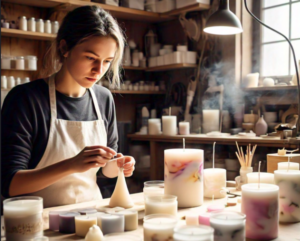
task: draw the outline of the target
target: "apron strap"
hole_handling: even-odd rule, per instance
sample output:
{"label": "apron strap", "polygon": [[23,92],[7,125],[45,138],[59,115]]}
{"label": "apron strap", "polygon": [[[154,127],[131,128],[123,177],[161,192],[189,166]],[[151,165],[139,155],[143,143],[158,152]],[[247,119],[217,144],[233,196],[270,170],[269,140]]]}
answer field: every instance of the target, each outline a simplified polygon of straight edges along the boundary
{"label": "apron strap", "polygon": [[95,110],[96,110],[97,116],[99,120],[102,120],[102,116],[99,108],[98,102],[96,98],[95,94],[92,88],[93,87],[89,88],[89,90],[91,94]]}
{"label": "apron strap", "polygon": [[56,102],[56,97],[55,80],[55,75],[57,74],[54,74],[50,76],[49,81],[49,89],[50,105],[51,117],[51,121],[53,121],[57,119],[57,115]]}

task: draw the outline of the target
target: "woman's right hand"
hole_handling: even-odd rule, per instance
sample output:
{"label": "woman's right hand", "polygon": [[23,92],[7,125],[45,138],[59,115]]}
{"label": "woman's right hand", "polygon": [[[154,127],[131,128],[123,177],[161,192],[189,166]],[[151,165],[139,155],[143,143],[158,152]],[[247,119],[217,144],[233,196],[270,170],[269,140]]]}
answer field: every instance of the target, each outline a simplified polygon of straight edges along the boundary
{"label": "woman's right hand", "polygon": [[84,172],[92,168],[95,168],[104,167],[108,161],[114,157],[117,153],[112,149],[108,147],[102,146],[87,146],[78,154],[72,158],[68,159],[67,160],[72,171],[72,172],[79,173]]}

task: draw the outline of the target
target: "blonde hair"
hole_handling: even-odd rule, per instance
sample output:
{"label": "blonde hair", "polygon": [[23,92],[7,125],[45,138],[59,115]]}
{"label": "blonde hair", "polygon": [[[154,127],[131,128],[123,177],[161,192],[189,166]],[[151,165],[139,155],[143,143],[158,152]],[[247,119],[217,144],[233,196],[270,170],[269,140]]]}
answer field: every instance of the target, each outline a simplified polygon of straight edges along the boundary
{"label": "blonde hair", "polygon": [[64,18],[59,30],[55,41],[46,53],[41,73],[43,77],[47,77],[58,71],[61,68],[64,58],[63,54],[60,48],[61,39],[66,41],[67,51],[72,50],[76,45],[81,43],[87,39],[94,36],[112,37],[117,42],[117,50],[114,58],[106,74],[106,78],[115,86],[120,86],[120,68],[123,56],[125,42],[125,38],[123,33],[117,22],[108,12],[96,6],[84,6],[75,9],[67,14]]}

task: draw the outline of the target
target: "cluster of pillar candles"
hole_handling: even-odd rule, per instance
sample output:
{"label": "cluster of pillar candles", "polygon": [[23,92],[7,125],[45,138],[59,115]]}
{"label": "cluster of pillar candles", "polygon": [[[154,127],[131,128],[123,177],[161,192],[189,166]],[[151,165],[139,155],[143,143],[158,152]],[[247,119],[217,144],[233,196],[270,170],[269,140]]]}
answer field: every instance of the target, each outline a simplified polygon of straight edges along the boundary
{"label": "cluster of pillar candles", "polygon": [[[204,198],[226,199],[226,169],[215,168],[203,169],[203,149],[165,149],[165,181],[147,181],[144,186],[145,216],[143,221],[144,241],[164,241],[168,240],[181,241],[190,241],[194,240],[209,241],[215,240],[222,241],[240,241],[246,238],[257,240],[271,240],[278,236],[279,222],[287,223],[294,222],[300,222],[300,177],[299,164],[290,162],[278,164],[279,169],[274,174],[268,173],[248,173],[248,183],[241,186],[241,210],[230,210],[225,208],[228,203],[214,202],[203,212],[194,209],[185,215],[185,221],[178,219],[178,208],[189,208],[202,206]],[[79,236],[83,237],[96,230],[98,226],[104,235],[111,234],[101,239],[96,235],[86,241],[113,240],[142,240],[142,237],[128,237],[124,231],[131,231],[138,228],[138,211],[116,207],[99,210],[92,208],[73,210],[66,212],[50,211],[49,216],[49,223],[50,229],[64,233],[75,233]],[[42,216],[43,208],[41,198],[33,197],[23,197],[4,200],[4,215],[7,241],[17,241],[24,240],[24,232],[30,238],[36,237],[43,234]]]}

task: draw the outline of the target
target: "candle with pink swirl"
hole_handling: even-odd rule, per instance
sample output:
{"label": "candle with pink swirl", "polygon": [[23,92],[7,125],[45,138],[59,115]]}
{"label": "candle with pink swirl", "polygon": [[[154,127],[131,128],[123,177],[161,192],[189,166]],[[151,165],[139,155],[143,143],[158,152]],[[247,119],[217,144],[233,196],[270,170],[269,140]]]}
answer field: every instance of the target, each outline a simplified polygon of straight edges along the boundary
{"label": "candle with pink swirl", "polygon": [[178,200],[178,207],[183,207],[185,208],[198,206],[202,205],[203,201],[203,150],[193,149],[187,149],[173,149],[165,150],[165,155],[164,159],[165,163],[165,194],[177,196]]}

